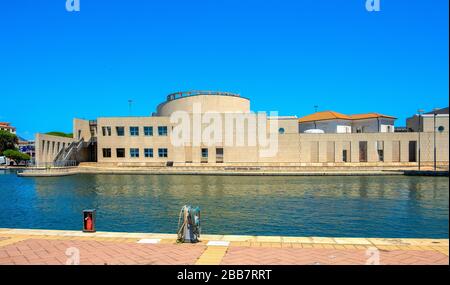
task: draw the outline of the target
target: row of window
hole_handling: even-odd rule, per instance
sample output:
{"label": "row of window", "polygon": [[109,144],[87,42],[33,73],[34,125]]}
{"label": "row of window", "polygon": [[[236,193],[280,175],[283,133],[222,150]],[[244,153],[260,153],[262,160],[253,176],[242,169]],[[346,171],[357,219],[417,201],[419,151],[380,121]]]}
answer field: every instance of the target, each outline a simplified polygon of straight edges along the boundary
{"label": "row of window", "polygon": [[[129,132],[130,136],[139,136],[140,132],[140,128],[137,126],[130,126],[129,128]],[[143,129],[144,136],[153,136],[153,127],[151,126],[144,126]],[[167,126],[158,126],[158,135],[161,136],[167,136],[168,133]],[[105,136],[111,136],[112,134],[112,128],[109,126],[103,126],[102,129],[102,135]],[[125,127],[120,126],[116,126],[118,127],[115,127],[117,137],[118,136],[124,136],[125,134]]]}
{"label": "row of window", "polygon": [[[139,148],[131,148],[129,149],[130,157],[135,158],[141,157],[140,156],[140,152]],[[158,157],[163,158],[167,158],[168,156],[168,152],[167,148],[158,148]],[[150,158],[154,157],[153,148],[144,148],[144,157]],[[124,158],[125,156],[125,148],[116,148],[116,157],[119,158]],[[112,152],[111,148],[103,148],[102,150],[104,159],[105,158],[110,158]]]}

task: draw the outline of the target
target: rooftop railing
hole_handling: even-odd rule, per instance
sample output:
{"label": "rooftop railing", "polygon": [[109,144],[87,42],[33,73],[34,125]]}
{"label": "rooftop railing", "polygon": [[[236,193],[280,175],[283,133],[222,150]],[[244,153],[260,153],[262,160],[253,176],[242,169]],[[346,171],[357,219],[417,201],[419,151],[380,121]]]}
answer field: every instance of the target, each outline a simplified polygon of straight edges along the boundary
{"label": "rooftop railing", "polygon": [[240,95],[235,93],[226,92],[214,91],[205,91],[200,90],[196,91],[186,91],[173,93],[168,95],[167,97],[167,101],[171,101],[180,98],[193,96],[202,95],[212,95],[227,96],[240,97]]}

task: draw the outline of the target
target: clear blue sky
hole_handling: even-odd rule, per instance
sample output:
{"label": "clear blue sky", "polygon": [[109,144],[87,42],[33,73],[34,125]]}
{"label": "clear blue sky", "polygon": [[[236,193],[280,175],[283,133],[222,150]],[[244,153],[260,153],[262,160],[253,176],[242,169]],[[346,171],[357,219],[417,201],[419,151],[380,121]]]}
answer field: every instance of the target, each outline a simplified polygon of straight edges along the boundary
{"label": "clear blue sky", "polygon": [[[344,113],[377,112],[397,116],[399,127],[419,108],[448,107],[448,60],[448,0],[381,0],[381,12],[370,13],[365,10],[365,0],[220,0],[177,0],[167,1],[129,0],[125,1],[81,0],[81,11],[69,13],[65,9],[65,0],[25,0],[19,1],[3,1],[0,7],[0,92],[1,100],[0,121],[9,121],[18,128],[18,134],[27,138],[33,138],[35,132],[60,131],[71,132],[73,117],[90,119],[102,116],[125,116],[129,114],[127,99],[134,99],[132,115],[150,115],[169,92],[194,89],[205,89],[235,92],[251,99],[251,109],[257,111],[279,111],[280,115],[305,115],[314,111],[314,105],[318,105],[320,110],[333,110]],[[18,101],[23,107],[16,107]]]}

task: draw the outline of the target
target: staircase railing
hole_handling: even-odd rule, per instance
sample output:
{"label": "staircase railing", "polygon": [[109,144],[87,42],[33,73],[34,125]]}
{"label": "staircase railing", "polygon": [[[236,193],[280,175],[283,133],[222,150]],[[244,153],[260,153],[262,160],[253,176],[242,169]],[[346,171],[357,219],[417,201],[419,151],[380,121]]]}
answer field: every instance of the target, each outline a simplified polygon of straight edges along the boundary
{"label": "staircase railing", "polygon": [[82,137],[78,142],[73,142],[68,145],[68,147],[61,149],[61,150],[57,155],[54,160],[54,162],[62,162],[67,161],[70,159],[74,152],[79,152],[83,146],[84,140]]}

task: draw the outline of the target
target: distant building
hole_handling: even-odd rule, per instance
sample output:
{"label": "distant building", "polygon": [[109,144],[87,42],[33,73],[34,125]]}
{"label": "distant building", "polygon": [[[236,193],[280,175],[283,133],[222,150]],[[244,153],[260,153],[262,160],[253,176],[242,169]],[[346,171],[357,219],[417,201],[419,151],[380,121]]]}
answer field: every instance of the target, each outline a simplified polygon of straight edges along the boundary
{"label": "distant building", "polygon": [[301,134],[309,130],[321,130],[325,133],[352,133],[352,119],[348,116],[337,112],[331,111],[324,111],[322,112],[317,112],[303,117],[298,120],[299,124],[299,130]]}
{"label": "distant building", "polygon": [[35,142],[33,141],[27,140],[19,136],[18,137],[18,147],[20,152],[28,154],[31,158],[32,163],[33,162],[35,158]]}
{"label": "distant building", "polygon": [[11,125],[10,123],[6,122],[0,122],[0,130],[7,131],[11,133],[16,134],[16,128],[12,126]]}
{"label": "distant building", "polygon": [[320,130],[326,133],[389,133],[394,132],[394,123],[396,119],[395,117],[374,113],[347,115],[332,111],[323,111],[308,115],[299,119],[299,129],[300,133],[308,133],[312,130]]}
{"label": "distant building", "polygon": [[407,127],[408,131],[413,132],[433,132],[435,127],[437,132],[447,132],[449,127],[449,107],[446,107],[422,114],[421,115],[417,114],[407,119]]}

